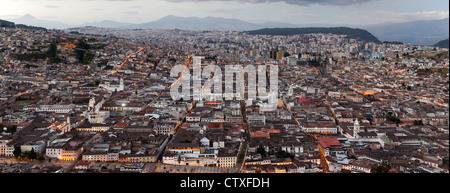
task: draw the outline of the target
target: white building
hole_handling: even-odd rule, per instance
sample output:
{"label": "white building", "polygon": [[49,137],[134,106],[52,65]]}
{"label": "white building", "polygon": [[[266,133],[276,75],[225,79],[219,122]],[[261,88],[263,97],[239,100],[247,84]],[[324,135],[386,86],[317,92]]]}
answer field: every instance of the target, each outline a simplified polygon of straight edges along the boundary
{"label": "white building", "polygon": [[92,97],[89,102],[88,110],[86,111],[85,111],[84,115],[88,120],[91,123],[104,123],[109,116],[110,116],[110,112],[108,111],[100,111],[100,110],[103,105],[105,101],[105,98],[101,97]]}
{"label": "white building", "polygon": [[46,112],[63,113],[67,113],[71,112],[74,108],[74,104],[70,104],[66,105],[42,105],[36,109],[36,112]]}
{"label": "white building", "polygon": [[62,158],[63,149],[62,147],[72,138],[63,138],[59,139],[56,139],[50,142],[49,143],[47,148],[46,149],[45,155],[51,158],[55,158],[60,159]]}
{"label": "white building", "polygon": [[21,145],[20,148],[22,152],[33,151],[38,154],[42,153],[45,149],[46,147],[46,143],[43,141],[35,141],[37,142],[32,142],[25,144]]}
{"label": "white building", "polygon": [[229,150],[227,151],[219,151],[219,153],[217,156],[217,166],[220,167],[236,167],[237,159],[237,150]]}
{"label": "white building", "polygon": [[8,139],[1,139],[0,137],[0,156],[3,156],[10,157],[14,156],[13,151],[14,153],[14,147],[12,146],[8,146],[8,143],[12,140]]}
{"label": "white building", "polygon": [[124,83],[122,77],[119,84],[112,84],[108,82],[109,83],[103,84],[99,84],[99,87],[103,88],[109,91],[116,92],[125,90],[124,89]]}
{"label": "white building", "polygon": [[186,121],[189,122],[200,122],[201,120],[201,115],[193,114],[188,114],[186,117]]}

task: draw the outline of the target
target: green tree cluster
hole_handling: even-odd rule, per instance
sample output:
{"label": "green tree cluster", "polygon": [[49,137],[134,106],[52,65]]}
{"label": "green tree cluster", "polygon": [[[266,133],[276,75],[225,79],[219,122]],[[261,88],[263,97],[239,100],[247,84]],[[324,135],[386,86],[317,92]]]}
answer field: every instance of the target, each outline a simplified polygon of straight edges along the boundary
{"label": "green tree cluster", "polygon": [[390,114],[388,114],[387,117],[388,120],[396,123],[397,124],[401,123],[401,120],[397,117]]}
{"label": "green tree cluster", "polygon": [[290,159],[294,158],[294,155],[289,153],[282,150],[280,150],[276,152],[276,157],[279,158],[292,158]]}
{"label": "green tree cluster", "polygon": [[264,147],[262,146],[258,146],[256,150],[257,153],[261,154],[262,157],[265,157],[266,155],[266,151]]}
{"label": "green tree cluster", "polygon": [[371,173],[388,173],[391,168],[390,164],[387,162],[384,161],[376,167],[374,168],[372,168]]}
{"label": "green tree cluster", "polygon": [[416,125],[424,125],[422,120],[414,120],[413,124]]}
{"label": "green tree cluster", "polygon": [[33,150],[24,152],[22,152],[20,147],[15,147],[14,151],[13,152],[15,158],[18,159],[36,159],[38,158],[38,154]]}
{"label": "green tree cluster", "polygon": [[[6,127],[6,131],[4,132],[8,133],[13,134],[17,131],[17,127],[16,125],[12,125],[14,126]],[[1,124],[0,123],[0,128],[3,132],[3,130],[5,126],[4,126]]]}
{"label": "green tree cluster", "polygon": [[92,47],[83,40],[80,40],[76,45],[75,52],[76,50],[76,56],[78,60],[79,63],[84,64],[90,64],[95,56],[95,54],[89,51]]}
{"label": "green tree cluster", "polygon": [[[46,52],[32,53],[16,54],[12,54],[12,57],[18,60],[27,61],[36,61],[40,59],[44,60],[47,59],[49,63],[58,63],[62,61],[58,56],[57,53],[57,46],[55,42],[52,42],[50,45],[49,50]],[[25,66],[28,68],[33,67],[31,66]]]}

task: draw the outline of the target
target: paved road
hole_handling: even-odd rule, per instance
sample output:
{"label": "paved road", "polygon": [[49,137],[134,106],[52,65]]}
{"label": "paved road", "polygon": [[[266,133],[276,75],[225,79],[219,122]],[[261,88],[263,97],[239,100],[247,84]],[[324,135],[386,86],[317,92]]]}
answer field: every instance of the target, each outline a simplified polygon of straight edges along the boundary
{"label": "paved road", "polygon": [[241,147],[240,145],[239,151],[237,156],[236,173],[240,173],[242,168],[243,168],[245,161],[246,155],[248,148],[248,142],[247,140],[243,140],[245,141],[241,142]]}
{"label": "paved road", "polygon": [[[245,132],[244,135],[243,140],[240,145],[237,157],[236,170],[237,173],[240,173],[242,168],[243,168],[245,162],[246,156],[248,150],[248,146],[250,139],[250,133],[246,117],[243,116],[243,120]],[[242,107],[241,113],[245,112],[244,111],[244,107]]]}

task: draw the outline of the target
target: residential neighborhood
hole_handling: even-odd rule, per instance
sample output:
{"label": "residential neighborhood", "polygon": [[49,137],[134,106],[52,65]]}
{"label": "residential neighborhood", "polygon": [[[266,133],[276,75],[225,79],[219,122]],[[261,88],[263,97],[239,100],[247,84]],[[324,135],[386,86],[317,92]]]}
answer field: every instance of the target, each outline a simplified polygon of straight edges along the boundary
{"label": "residential neighborhood", "polygon": [[[0,172],[5,173],[319,173],[449,173],[449,56],[447,48],[368,42],[341,35],[322,33],[284,36],[270,35],[254,35],[230,31],[194,31],[159,29],[135,30],[89,27],[60,30],[53,29],[43,30],[4,27],[0,29]],[[217,66],[224,74],[213,74],[221,79],[231,75],[235,86],[230,89],[236,93],[239,86],[244,86],[246,98],[251,95],[250,72],[241,80],[238,75],[227,74],[226,67],[230,65],[264,66],[269,70],[278,69],[276,107],[268,110],[262,107],[271,98],[257,90],[256,100],[227,100],[228,93],[219,94],[212,100],[206,97],[195,100],[193,85],[185,98],[175,100],[170,89],[182,76],[172,76],[171,69],[178,65],[187,67],[188,72],[193,71],[197,63],[205,70],[209,66]],[[187,85],[199,83],[205,87],[211,87],[207,83],[212,77],[197,77],[194,71]],[[256,82],[258,89],[271,85],[269,71],[265,80]],[[220,87],[225,92],[226,86],[221,83]]]}

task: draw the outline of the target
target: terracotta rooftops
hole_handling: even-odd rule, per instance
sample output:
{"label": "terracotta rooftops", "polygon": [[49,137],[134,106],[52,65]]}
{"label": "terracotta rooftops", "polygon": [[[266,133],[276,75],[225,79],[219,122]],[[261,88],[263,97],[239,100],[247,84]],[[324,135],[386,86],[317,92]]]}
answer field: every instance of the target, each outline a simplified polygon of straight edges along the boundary
{"label": "terracotta rooftops", "polygon": [[341,144],[338,140],[337,138],[333,138],[321,137],[323,138],[319,138],[318,140],[320,144],[323,148],[325,148],[333,146],[340,146]]}

